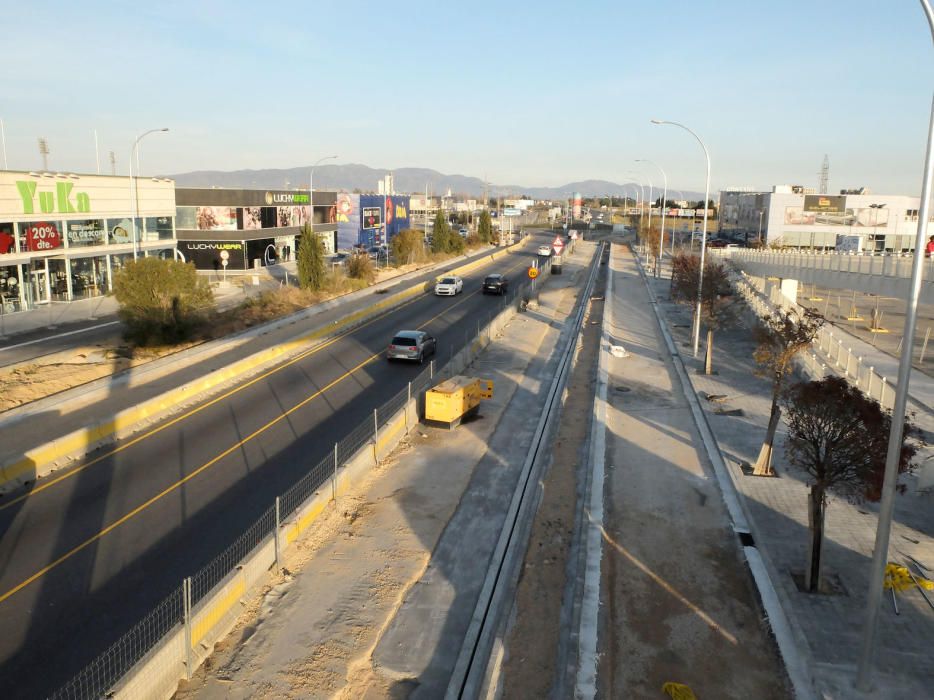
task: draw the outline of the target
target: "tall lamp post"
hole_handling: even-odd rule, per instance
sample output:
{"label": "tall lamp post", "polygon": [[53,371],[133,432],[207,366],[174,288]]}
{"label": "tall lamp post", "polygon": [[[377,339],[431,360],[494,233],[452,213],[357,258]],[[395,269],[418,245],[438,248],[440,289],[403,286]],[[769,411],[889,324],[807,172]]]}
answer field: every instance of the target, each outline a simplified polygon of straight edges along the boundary
{"label": "tall lamp post", "polygon": [[664,170],[656,163],[648,159],[637,159],[636,162],[643,162],[648,163],[656,167],[661,173],[663,177],[664,186],[661,210],[661,225],[658,262],[656,266],[656,276],[660,275],[661,258],[663,254],[665,229],[665,214],[667,198],[667,176]]}
{"label": "tall lamp post", "polygon": [[704,152],[706,160],[706,175],[703,222],[703,227],[700,252],[698,287],[693,339],[693,354],[696,359],[698,352],[700,328],[702,291],[707,231],[710,178],[710,161],[709,152],[705,144],[695,132],[683,124],[672,121],[652,119],[651,123],[658,125],[671,125],[679,127],[689,132],[701,146]]}
{"label": "tall lamp post", "polygon": [[313,236],[314,234],[314,228],[313,189],[313,181],[314,171],[317,166],[324,161],[337,158],[337,155],[331,155],[319,159],[310,167],[309,182],[309,229]]}
{"label": "tall lamp post", "polygon": [[[923,250],[927,233],[934,167],[932,152],[934,148],[934,100],[932,102],[923,177],[909,297],[907,301],[904,331],[887,452],[876,536],[871,567],[865,628],[857,671],[856,686],[859,690],[869,690],[876,632],[881,601],[894,506],[894,501],[903,436],[903,427],[911,368],[918,307],[924,260]],[[934,10],[928,0],[919,0],[928,21],[934,41]]]}
{"label": "tall lamp post", "polygon": [[[140,141],[146,136],[152,133],[169,132],[169,128],[158,128],[149,130],[140,135],[135,141],[131,150],[131,154],[129,167],[131,195],[134,203],[133,230],[133,256],[134,260],[138,260],[139,245],[139,241],[137,221],[139,217],[138,188],[139,169],[138,160],[138,149]],[[135,156],[137,163],[137,172],[135,180],[134,178],[132,165]]]}

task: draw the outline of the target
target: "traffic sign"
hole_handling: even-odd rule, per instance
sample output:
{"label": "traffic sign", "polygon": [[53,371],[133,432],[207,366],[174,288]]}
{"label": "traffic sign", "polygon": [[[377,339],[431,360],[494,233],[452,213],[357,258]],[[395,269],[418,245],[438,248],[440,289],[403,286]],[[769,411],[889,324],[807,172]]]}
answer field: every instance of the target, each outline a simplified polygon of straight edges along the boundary
{"label": "traffic sign", "polygon": [[527,273],[529,278],[533,280],[536,279],[539,274],[539,272],[538,268],[534,267],[529,267]]}
{"label": "traffic sign", "polygon": [[552,244],[552,246],[556,254],[560,255],[564,248],[564,244],[560,237],[561,236],[556,236]]}
{"label": "traffic sign", "polygon": [[503,213],[504,216],[518,216],[522,214],[521,210],[517,208],[504,208]]}
{"label": "traffic sign", "polygon": [[223,261],[227,261],[229,258],[229,252],[225,250],[220,251],[220,256]]}

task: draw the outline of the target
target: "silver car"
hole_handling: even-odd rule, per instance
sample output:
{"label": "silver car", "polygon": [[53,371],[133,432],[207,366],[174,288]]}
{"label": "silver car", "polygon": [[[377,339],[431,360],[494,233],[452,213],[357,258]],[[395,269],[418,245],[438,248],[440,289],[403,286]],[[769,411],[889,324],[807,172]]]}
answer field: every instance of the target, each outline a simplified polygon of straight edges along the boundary
{"label": "silver car", "polygon": [[435,295],[444,295],[455,296],[463,290],[463,280],[458,276],[446,276],[439,279],[436,283],[434,291]]}
{"label": "silver car", "polygon": [[387,348],[387,360],[402,359],[419,362],[421,364],[427,357],[435,355],[437,342],[435,338],[423,331],[403,330],[396,333]]}

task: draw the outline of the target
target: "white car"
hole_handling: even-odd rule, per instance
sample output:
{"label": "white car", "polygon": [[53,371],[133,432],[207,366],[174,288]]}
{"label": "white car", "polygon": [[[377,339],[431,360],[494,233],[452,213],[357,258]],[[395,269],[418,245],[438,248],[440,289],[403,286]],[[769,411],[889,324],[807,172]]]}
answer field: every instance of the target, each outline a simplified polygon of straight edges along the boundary
{"label": "white car", "polygon": [[551,247],[548,245],[539,245],[538,248],[538,255],[543,256],[550,256],[552,253]]}
{"label": "white car", "polygon": [[463,280],[458,276],[446,276],[437,280],[434,291],[435,295],[442,296],[454,296],[463,291]]}

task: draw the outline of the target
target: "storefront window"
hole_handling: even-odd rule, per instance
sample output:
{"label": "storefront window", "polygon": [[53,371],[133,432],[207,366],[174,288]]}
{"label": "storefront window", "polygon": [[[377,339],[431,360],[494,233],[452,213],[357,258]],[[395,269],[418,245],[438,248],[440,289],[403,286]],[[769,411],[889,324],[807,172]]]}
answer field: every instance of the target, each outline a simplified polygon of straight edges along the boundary
{"label": "storefront window", "polygon": [[191,230],[197,230],[197,207],[176,207],[176,225],[178,229]]}
{"label": "storefront window", "polygon": [[62,229],[60,221],[47,221],[19,223],[19,243],[21,252],[43,252],[63,247]]}
{"label": "storefront window", "polygon": [[13,253],[16,251],[15,240],[15,228],[13,223],[0,223],[0,255]]}
{"label": "storefront window", "polygon": [[92,220],[78,220],[65,222],[67,240],[69,248],[88,246],[95,246],[104,245],[106,241],[105,235],[104,220],[90,219]]}
{"label": "storefront window", "polygon": [[11,266],[0,266],[0,313],[10,313],[16,311],[21,310],[21,289],[22,289],[20,265],[13,265]]}
{"label": "storefront window", "polygon": [[118,273],[123,270],[128,263],[133,261],[133,254],[119,254],[117,255],[111,255],[111,271],[114,279]]}
{"label": "storefront window", "polygon": [[[108,219],[107,223],[108,241],[112,244],[131,244],[133,241],[133,219],[128,217],[119,219]],[[142,230],[142,219],[136,219],[139,232]]]}
{"label": "storefront window", "polygon": [[174,238],[173,226],[171,217],[147,217],[145,220],[145,240],[149,241],[166,240],[170,240]]}
{"label": "storefront window", "polygon": [[72,287],[73,296],[77,299],[99,296],[108,292],[106,256],[97,256],[95,257],[71,259]]}

